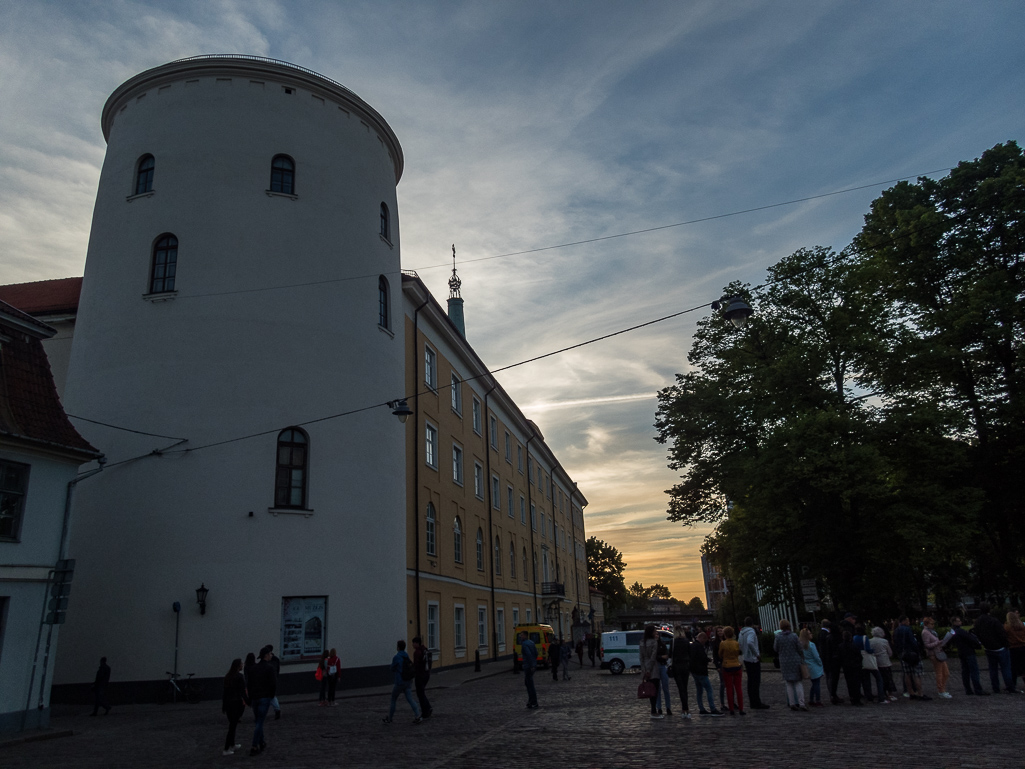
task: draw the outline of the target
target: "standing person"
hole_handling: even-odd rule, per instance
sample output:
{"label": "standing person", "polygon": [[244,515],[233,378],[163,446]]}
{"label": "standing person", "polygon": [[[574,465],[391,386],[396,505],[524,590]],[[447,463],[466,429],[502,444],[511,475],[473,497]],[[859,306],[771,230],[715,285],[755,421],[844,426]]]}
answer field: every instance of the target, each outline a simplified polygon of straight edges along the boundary
{"label": "standing person", "polygon": [[962,627],[962,620],[960,616],[955,615],[951,617],[951,629],[943,641],[953,644],[959,656],[962,680],[967,695],[973,695],[982,696],[989,696],[989,692],[984,691],[981,683],[975,650],[981,648],[981,643],[975,635]]}
{"label": "standing person", "polygon": [[387,724],[392,723],[396,707],[398,696],[403,693],[414,714],[414,724],[420,724],[422,719],[419,707],[413,698],[410,690],[415,676],[415,668],[406,651],[406,642],[400,639],[395,646],[397,650],[391,661],[391,670],[393,674],[393,688],[391,694],[388,716],[382,720]]}
{"label": "standing person", "polygon": [[560,649],[560,659],[562,670],[562,674],[563,680],[570,681],[570,676],[568,671],[573,651],[570,639],[563,639]]}
{"label": "standing person", "polygon": [[[815,640],[815,645],[819,652],[819,656],[822,660],[822,670],[827,689],[829,685],[829,673],[832,662],[829,658],[829,638],[833,623],[824,618],[819,626],[819,633]],[[834,694],[831,690],[830,695]]]}
{"label": "standing person", "polygon": [[537,649],[535,644],[529,637],[527,631],[520,631],[519,638],[521,647],[522,667],[528,698],[527,709],[534,709],[538,708],[537,696],[533,681],[533,677],[537,667]]}
{"label": "standing person", "polygon": [[988,661],[990,679],[993,693],[1000,693],[999,678],[1002,674],[1005,686],[1005,692],[1012,693],[1016,692],[1013,683],[1009,650],[1006,631],[1001,623],[990,614],[990,605],[984,601],[980,606],[980,615],[976,620],[973,629],[974,633],[981,643]]}
{"label": "standing person", "polygon": [[[709,679],[709,661],[707,645],[708,636],[702,631],[690,644],[690,671],[695,681],[696,697],[700,715],[721,716],[725,714],[716,709],[711,685]],[[707,696],[709,710],[706,711],[703,706],[702,694]]]}
{"label": "standing person", "polygon": [[429,680],[432,663],[432,656],[430,650],[423,645],[421,636],[413,637],[415,684],[415,689],[421,712],[421,718],[429,718],[433,711],[426,695],[426,686]]}
{"label": "standing person", "polygon": [[798,710],[807,711],[804,696],[801,667],[803,663],[804,656],[798,636],[792,632],[790,623],[786,618],[779,621],[780,632],[774,639],[774,650],[780,661],[780,669],[785,683],[787,700],[791,710]]}
{"label": "standing person", "polygon": [[558,668],[561,662],[561,638],[549,643],[548,652],[549,663],[551,667],[553,680],[558,682]]}
{"label": "standing person", "polygon": [[688,682],[690,675],[690,643],[682,626],[678,625],[675,629],[671,650],[671,666],[672,676],[675,680],[681,701],[683,719],[690,719],[688,696]]}
{"label": "standing person", "polygon": [[[656,636],[658,643],[656,659],[661,696],[665,703],[665,714],[672,716],[669,682],[668,667],[670,660],[670,649],[660,635],[656,630]],[[661,706],[657,713],[662,713]]]}
{"label": "standing person", "polygon": [[719,652],[721,664],[721,675],[724,677],[729,706],[729,715],[735,715],[734,700],[736,700],[736,708],[740,715],[745,715],[741,682],[743,669],[738,642],[733,639],[733,627],[724,627],[723,632],[723,639],[719,646]]}
{"label": "standing person", "polygon": [[229,726],[222,753],[225,756],[233,754],[235,750],[241,749],[242,745],[235,742],[237,725],[241,719],[247,704],[246,684],[243,672],[243,663],[241,658],[235,658],[223,680],[222,711],[228,718]]}
{"label": "standing person", "polygon": [[[280,676],[280,666],[281,664],[279,658],[273,654],[273,646],[268,644],[268,647],[271,651],[271,658],[270,663],[274,669],[275,677]],[[278,721],[281,717],[281,706],[276,695],[272,697],[271,706],[275,713],[274,719]]]}
{"label": "standing person", "polygon": [[805,627],[800,631],[799,639],[803,652],[804,663],[808,669],[811,686],[808,703],[817,707],[824,707],[821,698],[821,682],[824,676],[824,669],[821,657],[815,644],[812,640],[811,631]]}
{"label": "standing person", "polygon": [[260,754],[266,747],[266,742],[264,738],[264,723],[272,701],[276,695],[277,672],[271,662],[273,648],[269,645],[260,649],[259,660],[250,670],[247,683],[249,698],[254,710],[255,724],[252,745],[250,752],[251,757]]}
{"label": "standing person", "polygon": [[[336,706],[335,696],[337,684],[340,677],[340,661],[335,648],[331,648],[326,661],[327,699],[329,706]],[[280,707],[277,712],[280,713]]]}
{"label": "standing person", "polygon": [[582,664],[584,652],[584,642],[582,638],[577,642],[575,650],[578,657],[579,667],[582,668]]}
{"label": "standing person", "polygon": [[877,691],[877,700],[879,704],[889,704],[884,689],[884,683],[878,667],[877,660],[868,638],[865,625],[859,623],[856,627],[856,634],[853,639],[855,648],[860,650],[862,658],[861,684],[865,698],[869,700],[872,698],[872,685],[874,680]]}
{"label": "standing person", "polygon": [[587,654],[592,666],[595,667],[596,647],[597,642],[594,634],[590,633],[587,636]]}
{"label": "standing person", "polygon": [[839,625],[835,628],[830,627],[828,637],[825,644],[821,649],[824,659],[827,663],[828,673],[827,683],[831,704],[837,705],[843,702],[838,693],[839,680],[842,673],[842,667],[840,653],[840,646],[842,642],[842,634]]}
{"label": "standing person", "polygon": [[919,645],[906,614],[902,614],[898,620],[898,625],[893,634],[893,644],[894,650],[901,663],[906,691],[904,695],[912,699],[931,700],[923,693],[921,682],[923,671]]}
{"label": "standing person", "polygon": [[744,626],[741,630],[738,638],[738,642],[744,667],[747,674],[747,685],[749,705],[750,709],[766,709],[770,707],[763,703],[760,696],[761,664],[761,658],[758,634],[754,626],[754,620],[749,616],[744,619]]}
{"label": "standing person", "polygon": [[709,644],[713,662],[719,681],[719,710],[725,713],[727,708],[726,699],[726,685],[722,670],[722,663],[719,654],[719,648],[724,636],[723,635],[723,626],[715,626],[712,631],[709,637]]}
{"label": "standing person", "polygon": [[107,700],[107,691],[109,684],[111,673],[111,669],[107,663],[107,657],[101,657],[98,669],[95,677],[93,686],[94,696],[94,709],[89,716],[96,716],[100,707],[104,708],[105,715],[108,714],[111,708]]}
{"label": "standing person", "polygon": [[661,686],[658,668],[658,640],[656,636],[655,627],[652,623],[644,628],[643,638],[639,646],[639,653],[642,677],[644,681],[653,681],[656,687],[656,695],[650,697],[651,718],[660,719],[664,717],[661,711]]}
{"label": "standing person", "polygon": [[868,639],[869,645],[876,660],[877,667],[883,682],[883,687],[887,697],[887,701],[892,702],[897,700],[895,686],[892,675],[892,664],[891,660],[893,653],[889,642],[886,638],[884,628],[875,625],[871,632],[871,638]]}
{"label": "standing person", "polygon": [[1018,677],[1025,677],[1025,625],[1016,611],[1009,611],[1006,616],[1005,632],[1007,636],[1011,665],[1011,688],[1016,690]]}
{"label": "standing person", "polygon": [[935,674],[937,691],[940,698],[951,699],[952,695],[947,692],[946,686],[949,679],[949,668],[947,662],[947,656],[942,647],[942,642],[935,630],[935,619],[931,617],[925,617],[922,635],[922,641],[927,655],[932,663]]}
{"label": "standing person", "polygon": [[319,706],[327,706],[327,688],[328,684],[327,679],[327,660],[331,653],[326,651],[321,654],[321,658],[315,674],[320,683],[319,702]]}

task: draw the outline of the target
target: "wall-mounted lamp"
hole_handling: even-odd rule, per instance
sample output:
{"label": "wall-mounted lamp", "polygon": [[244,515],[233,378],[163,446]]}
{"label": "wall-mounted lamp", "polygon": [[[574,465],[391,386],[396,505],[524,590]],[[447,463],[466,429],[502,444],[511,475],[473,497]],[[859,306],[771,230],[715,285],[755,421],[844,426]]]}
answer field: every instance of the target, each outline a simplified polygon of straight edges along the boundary
{"label": "wall-mounted lamp", "polygon": [[711,308],[717,311],[721,310],[721,314],[734,325],[738,329],[743,328],[746,323],[748,318],[753,312],[751,306],[739,296],[732,296],[725,299],[716,301],[711,304]]}
{"label": "wall-mounted lamp", "polygon": [[206,607],[206,599],[209,591],[205,587],[205,583],[201,583],[201,587],[196,590],[197,600],[200,610],[201,615],[205,615]]}

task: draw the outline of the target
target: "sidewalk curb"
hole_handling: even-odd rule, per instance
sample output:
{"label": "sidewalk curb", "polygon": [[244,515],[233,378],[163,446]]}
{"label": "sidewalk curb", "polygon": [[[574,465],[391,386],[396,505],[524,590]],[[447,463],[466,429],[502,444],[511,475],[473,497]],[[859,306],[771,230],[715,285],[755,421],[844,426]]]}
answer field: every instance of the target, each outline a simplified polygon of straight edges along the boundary
{"label": "sidewalk curb", "polygon": [[19,744],[56,739],[66,737],[74,736],[74,730],[67,729],[22,736],[0,741],[0,749]]}

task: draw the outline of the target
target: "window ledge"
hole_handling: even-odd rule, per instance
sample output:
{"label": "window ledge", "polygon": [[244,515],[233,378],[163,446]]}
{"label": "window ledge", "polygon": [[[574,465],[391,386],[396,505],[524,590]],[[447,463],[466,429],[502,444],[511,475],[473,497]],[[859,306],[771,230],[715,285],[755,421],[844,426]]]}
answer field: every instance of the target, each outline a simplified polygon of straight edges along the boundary
{"label": "window ledge", "polygon": [[272,507],[268,509],[268,513],[277,516],[282,514],[289,515],[300,515],[307,518],[312,516],[315,510],[311,509],[289,508],[280,508]]}
{"label": "window ledge", "polygon": [[379,233],[379,236],[381,240],[382,241],[389,246],[388,247],[393,249],[395,247],[394,246],[391,241]]}
{"label": "window ledge", "polygon": [[125,201],[130,202],[136,200],[136,199],[152,197],[155,193],[155,191],[151,190],[146,192],[127,196]]}
{"label": "window ledge", "polygon": [[459,648],[455,649],[455,655],[453,655],[457,658],[462,658],[466,656],[466,648],[458,649]]}
{"label": "window ledge", "polygon": [[290,199],[294,201],[299,199],[298,195],[289,193],[277,192],[276,191],[266,190],[266,195],[269,197],[284,197]]}
{"label": "window ledge", "polygon": [[378,330],[384,333],[394,340],[395,337],[395,333],[386,327],[378,324]]}
{"label": "window ledge", "polygon": [[144,300],[156,303],[172,300],[177,296],[178,292],[176,290],[164,292],[143,294],[142,297]]}

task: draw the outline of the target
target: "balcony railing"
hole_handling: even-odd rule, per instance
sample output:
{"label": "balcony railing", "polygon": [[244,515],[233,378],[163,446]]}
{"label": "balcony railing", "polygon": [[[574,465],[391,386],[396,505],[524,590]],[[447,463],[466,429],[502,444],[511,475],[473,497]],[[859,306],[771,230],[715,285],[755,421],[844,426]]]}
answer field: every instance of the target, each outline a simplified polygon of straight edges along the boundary
{"label": "balcony railing", "polygon": [[565,596],[565,587],[564,583],[552,582],[542,582],[542,595],[547,596]]}

